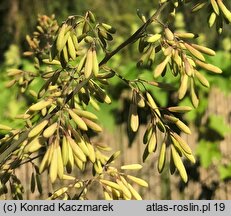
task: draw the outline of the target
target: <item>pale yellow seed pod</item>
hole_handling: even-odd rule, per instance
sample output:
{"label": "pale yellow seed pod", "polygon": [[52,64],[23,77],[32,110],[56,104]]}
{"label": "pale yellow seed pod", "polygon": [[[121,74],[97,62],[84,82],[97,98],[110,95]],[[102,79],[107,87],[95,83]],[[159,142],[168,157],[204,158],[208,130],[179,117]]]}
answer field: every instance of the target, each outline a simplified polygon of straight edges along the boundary
{"label": "pale yellow seed pod", "polygon": [[68,141],[69,144],[73,152],[78,158],[84,162],[86,162],[86,156],[80,148],[71,137],[67,137]]}
{"label": "pale yellow seed pod", "polygon": [[128,188],[130,191],[133,197],[137,200],[142,200],[142,198],[138,192],[133,188],[131,184],[128,184]]}
{"label": "pale yellow seed pod", "polygon": [[54,58],[51,62],[49,59],[43,59],[42,62],[46,63],[44,64],[55,65],[61,65],[60,61],[55,59]]}
{"label": "pale yellow seed pod", "polygon": [[96,100],[91,97],[90,96],[90,101],[89,101],[93,108],[98,111],[100,110],[100,108]]}
{"label": "pale yellow seed pod", "polygon": [[145,107],[145,101],[144,100],[139,93],[136,92],[135,95],[136,93],[135,97],[135,101],[138,106],[138,107],[142,108]]}
{"label": "pale yellow seed pod", "polygon": [[86,143],[89,153],[89,155],[88,156],[91,162],[94,163],[96,159],[95,155],[95,151],[93,146],[89,143],[88,142]]}
{"label": "pale yellow seed pod", "polygon": [[191,134],[191,131],[188,126],[183,123],[183,122],[178,119],[179,120],[175,123],[178,128],[183,132],[187,134]]}
{"label": "pale yellow seed pod", "polygon": [[8,131],[12,130],[12,128],[6,125],[0,124],[0,130],[8,130]]}
{"label": "pale yellow seed pod", "polygon": [[78,182],[74,184],[74,187],[80,189],[78,188],[82,188],[84,185],[82,181],[78,181]]}
{"label": "pale yellow seed pod", "polygon": [[90,22],[95,23],[96,19],[95,21],[95,17],[94,14],[90,11],[86,12],[88,13],[88,16],[90,20]]}
{"label": "pale yellow seed pod", "polygon": [[64,166],[66,166],[66,165],[68,161],[68,156],[69,156],[68,152],[69,148],[67,143],[67,139],[66,136],[63,136],[62,143],[62,158]]}
{"label": "pale yellow seed pod", "polygon": [[70,56],[74,61],[76,57],[76,52],[74,44],[72,39],[70,35],[67,41],[67,50]]}
{"label": "pale yellow seed pod", "polygon": [[212,6],[215,13],[218,15],[220,14],[219,11],[219,7],[216,1],[217,0],[210,0]]}
{"label": "pale yellow seed pod", "polygon": [[153,98],[149,92],[146,92],[146,96],[148,100],[149,105],[160,117],[161,115],[161,114]]}
{"label": "pale yellow seed pod", "polygon": [[183,181],[186,182],[188,181],[188,177],[184,166],[182,161],[181,158],[173,145],[171,145],[171,152],[173,160],[174,163],[177,169],[178,170]]}
{"label": "pale yellow seed pod", "polygon": [[164,143],[166,142],[162,143],[159,156],[158,159],[158,163],[157,165],[158,171],[160,174],[163,170],[165,164],[166,158],[166,143]]}
{"label": "pale yellow seed pod", "polygon": [[51,137],[58,128],[56,127],[58,127],[58,123],[56,122],[54,123],[48,127],[44,130],[43,135],[46,139],[47,138]]}
{"label": "pale yellow seed pod", "polygon": [[186,48],[191,54],[197,58],[202,61],[205,61],[205,59],[202,53],[196,49],[192,46],[187,43],[184,43],[184,44]]}
{"label": "pale yellow seed pod", "polygon": [[108,180],[102,179],[100,179],[100,182],[103,184],[115,189],[119,191],[121,191],[121,190],[120,186],[116,183]]}
{"label": "pale yellow seed pod", "polygon": [[174,40],[174,34],[173,33],[169,28],[165,28],[164,31],[165,31],[165,35],[168,41],[169,40],[171,41]]}
{"label": "pale yellow seed pod", "polygon": [[23,70],[12,68],[14,69],[8,69],[7,71],[7,75],[10,76],[15,76],[23,73]]}
{"label": "pale yellow seed pod", "polygon": [[130,200],[132,196],[131,192],[129,190],[120,179],[116,179],[117,184],[119,185],[123,194],[123,196],[126,200]]}
{"label": "pale yellow seed pod", "polygon": [[148,37],[147,40],[148,43],[154,43],[160,39],[161,38],[161,34],[155,34],[153,35]]}
{"label": "pale yellow seed pod", "polygon": [[174,143],[174,140],[178,142],[181,147],[186,153],[191,154],[192,154],[192,150],[191,149],[188,145],[177,133],[173,132],[170,134],[170,136]]}
{"label": "pale yellow seed pod", "polygon": [[135,132],[138,130],[139,124],[139,119],[137,111],[137,105],[133,103],[130,104],[129,113],[129,125],[132,131]]}
{"label": "pale yellow seed pod", "polygon": [[89,78],[91,76],[92,72],[93,62],[93,57],[92,59],[93,53],[91,47],[87,52],[86,60],[84,70],[84,74],[86,78]]}
{"label": "pale yellow seed pod", "polygon": [[122,192],[113,188],[111,188],[112,194],[113,199],[118,200],[120,198],[122,198]]}
{"label": "pale yellow seed pod", "polygon": [[65,193],[68,189],[68,187],[65,187],[61,188],[57,190],[53,193],[52,198],[55,199],[59,197]]}
{"label": "pale yellow seed pod", "polygon": [[207,47],[195,44],[191,44],[192,46],[193,47],[198,50],[206,54],[211,56],[215,56],[216,55],[215,51]]}
{"label": "pale yellow seed pod", "polygon": [[187,58],[184,58],[183,60],[184,64],[185,72],[188,76],[192,76],[193,72],[193,68],[191,64],[190,63]]}
{"label": "pale yellow seed pod", "polygon": [[64,174],[63,173],[62,179],[65,180],[73,180],[71,181],[76,180],[76,178],[72,176]]}
{"label": "pale yellow seed pod", "polygon": [[78,145],[83,152],[88,158],[89,155],[89,151],[88,147],[87,147],[85,142],[83,141],[85,140],[80,140],[82,141],[78,142]]}
{"label": "pale yellow seed pod", "polygon": [[167,109],[171,112],[183,113],[188,112],[192,110],[192,108],[188,106],[176,106],[174,107],[168,107]]}
{"label": "pale yellow seed pod", "polygon": [[52,156],[49,170],[49,174],[51,182],[54,183],[55,179],[56,180],[58,173],[58,159],[57,150],[57,146],[54,146],[54,150]]}
{"label": "pale yellow seed pod", "polygon": [[212,12],[209,17],[208,22],[209,27],[211,28],[215,23],[217,16],[215,12]]}
{"label": "pale yellow seed pod", "polygon": [[24,153],[32,153],[37,151],[42,147],[44,146],[44,139],[41,137],[36,137],[36,138],[31,141],[31,142],[26,145],[24,149]]}
{"label": "pale yellow seed pod", "polygon": [[175,35],[176,36],[180,38],[191,39],[196,37],[199,36],[192,33],[186,32],[176,32],[174,33]]}
{"label": "pale yellow seed pod", "polygon": [[30,106],[29,110],[33,111],[37,111],[41,110],[46,107],[52,104],[53,101],[51,100],[42,100],[36,103],[31,106]]}
{"label": "pale yellow seed pod", "polygon": [[217,73],[222,73],[222,70],[219,68],[211,64],[202,62],[202,61],[195,59],[195,63],[202,68],[203,68],[212,72]]}
{"label": "pale yellow seed pod", "polygon": [[113,200],[113,199],[108,192],[104,190],[103,195],[104,193],[104,199],[107,200]]}
{"label": "pale yellow seed pod", "polygon": [[41,122],[33,128],[31,130],[28,134],[28,137],[33,137],[37,135],[45,128],[49,121],[48,120],[44,120]]}
{"label": "pale yellow seed pod", "polygon": [[70,109],[68,109],[68,113],[69,113],[71,117],[80,129],[86,131],[88,130],[86,123],[83,121],[83,119],[78,116],[75,112]]}
{"label": "pale yellow seed pod", "polygon": [[154,130],[147,144],[148,146],[148,152],[150,153],[155,152],[157,145],[157,140],[155,131]]}
{"label": "pale yellow seed pod", "polygon": [[[195,61],[191,58],[187,58],[188,61],[193,68],[196,67]],[[193,71],[192,72],[193,74]]]}
{"label": "pale yellow seed pod", "polygon": [[99,160],[97,159],[93,166],[94,166],[94,168],[97,174],[101,174],[103,171],[103,169],[100,158]]}
{"label": "pale yellow seed pod", "polygon": [[86,145],[86,143],[79,132],[78,131],[74,131],[72,132],[75,140],[78,145],[86,156],[89,156],[89,151]]}
{"label": "pale yellow seed pod", "polygon": [[74,160],[77,167],[82,171],[86,170],[85,169],[85,163],[81,160],[75,155],[74,156]]}
{"label": "pale yellow seed pod", "polygon": [[180,56],[179,57],[179,52],[180,51],[176,50],[175,51],[173,54],[173,59],[178,66],[179,67],[181,67],[182,63],[182,60]]}
{"label": "pale yellow seed pod", "polygon": [[175,53],[172,52],[174,52],[174,48],[173,50],[172,46],[168,46],[168,47],[163,49],[162,47],[162,49],[165,56],[168,56]]}
{"label": "pale yellow seed pod", "polygon": [[104,29],[110,33],[114,34],[116,31],[116,29],[110,25],[109,25],[105,23],[101,23],[101,24],[104,28]]}
{"label": "pale yellow seed pod", "polygon": [[203,86],[208,87],[209,89],[210,85],[209,82],[205,77],[204,75],[203,75],[199,72],[195,70],[196,71],[194,71],[197,78]]}
{"label": "pale yellow seed pod", "polygon": [[58,142],[57,146],[58,144],[57,149],[57,167],[58,165],[57,172],[58,176],[61,180],[62,178],[63,180],[64,168],[63,162],[61,149]]}
{"label": "pale yellow seed pod", "polygon": [[163,61],[159,64],[157,66],[154,71],[154,77],[156,78],[160,76],[163,72],[168,63],[171,58],[171,55],[169,55],[163,60],[165,61]]}
{"label": "pale yellow seed pod", "polygon": [[97,76],[99,72],[99,68],[97,56],[96,51],[97,50],[93,49],[92,54],[92,71],[95,77],[97,77]]}
{"label": "pale yellow seed pod", "polygon": [[125,165],[121,166],[121,169],[124,170],[140,170],[142,167],[142,165],[138,164],[128,164],[130,165]]}
{"label": "pale yellow seed pod", "polygon": [[63,42],[65,33],[67,26],[67,24],[63,24],[60,29],[58,35],[56,42],[56,46],[58,51],[61,52],[61,51],[63,47]]}
{"label": "pale yellow seed pod", "polygon": [[98,124],[88,119],[84,118],[83,119],[86,124],[88,128],[90,128],[96,132],[102,132],[103,130]]}
{"label": "pale yellow seed pod", "polygon": [[181,84],[179,89],[178,92],[178,97],[180,100],[183,99],[183,98],[185,95],[187,91],[188,83],[188,76],[187,75],[183,75],[181,80]]}
{"label": "pale yellow seed pod", "polygon": [[73,110],[78,116],[87,118],[91,120],[97,120],[98,118],[96,115],[91,112],[80,109],[75,109]]}
{"label": "pale yellow seed pod", "polygon": [[79,45],[77,37],[74,31],[72,31],[71,34],[71,38],[76,51],[79,49]]}
{"label": "pale yellow seed pod", "polygon": [[169,121],[173,123],[176,123],[179,119],[174,116],[169,116],[171,115],[164,114],[164,118]]}
{"label": "pale yellow seed pod", "polygon": [[148,183],[144,180],[140,178],[134,176],[128,175],[127,174],[127,178],[136,183],[144,187],[148,187]]}
{"label": "pale yellow seed pod", "polygon": [[229,22],[230,24],[231,22],[231,10],[230,12],[224,4],[222,0],[217,0],[217,3],[222,12],[226,18]]}
{"label": "pale yellow seed pod", "polygon": [[51,148],[51,144],[46,151],[45,155],[44,155],[42,160],[39,166],[39,171],[40,175],[48,166],[49,164],[49,159],[51,154],[53,154],[53,149]]}

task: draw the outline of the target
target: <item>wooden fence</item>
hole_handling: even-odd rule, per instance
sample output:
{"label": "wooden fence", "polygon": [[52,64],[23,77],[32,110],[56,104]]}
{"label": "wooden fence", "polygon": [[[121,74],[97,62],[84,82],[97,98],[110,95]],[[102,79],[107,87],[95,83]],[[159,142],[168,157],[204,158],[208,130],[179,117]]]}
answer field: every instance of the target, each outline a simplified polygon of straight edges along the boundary
{"label": "wooden fence", "polygon": [[[170,175],[168,170],[166,169],[163,174],[159,174],[156,167],[157,159],[154,154],[144,165],[144,167],[138,175],[147,180],[150,186],[149,189],[141,189],[140,193],[142,194],[144,199],[231,199],[231,181],[220,181],[217,169],[215,169],[216,161],[211,168],[207,169],[197,165],[188,167],[187,169],[189,176],[189,181],[187,185],[182,184],[180,178],[176,173],[172,176]],[[126,125],[121,125],[116,128],[113,134],[107,133],[101,135],[100,139],[112,146],[114,150],[122,150],[122,155],[120,158],[119,164],[142,163],[142,154],[144,146],[142,143],[142,139],[145,128],[141,126],[132,146],[128,149],[128,140],[126,132]],[[209,102],[207,110],[202,120],[206,122],[209,115],[213,114],[222,115],[229,125],[231,126],[231,95],[226,96],[216,88],[212,88],[209,97]],[[25,199],[42,199],[47,197],[49,191],[52,191],[52,187],[49,183],[48,178],[46,174],[42,176],[42,181],[45,186],[43,190],[44,192],[42,196],[40,196],[36,193],[32,194],[30,191],[30,173],[31,169],[30,165],[26,165],[20,168],[17,172],[26,190]],[[220,144],[219,148],[224,155],[231,155],[231,133],[228,133]],[[192,126],[192,135],[184,137],[193,150],[195,150],[198,135]],[[221,159],[222,163],[231,162],[231,156]],[[7,194],[6,199],[11,199]]]}

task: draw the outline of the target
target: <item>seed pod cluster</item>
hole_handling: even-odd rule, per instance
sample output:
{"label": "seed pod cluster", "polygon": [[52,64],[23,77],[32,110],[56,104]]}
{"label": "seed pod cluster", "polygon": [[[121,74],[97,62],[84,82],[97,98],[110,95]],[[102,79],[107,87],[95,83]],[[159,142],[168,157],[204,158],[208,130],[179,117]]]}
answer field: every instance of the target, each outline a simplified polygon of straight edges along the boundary
{"label": "seed pod cluster", "polygon": [[[188,106],[176,106],[163,109],[163,112],[156,113],[152,113],[152,118],[150,123],[149,123],[143,136],[143,142],[146,146],[143,153],[143,161],[146,161],[150,155],[157,152],[158,158],[157,168],[160,173],[163,171],[167,160],[169,160],[170,166],[169,166],[171,174],[173,174],[176,168],[178,169],[183,181],[187,182],[187,174],[181,159],[182,155],[187,159],[193,163],[195,163],[195,159],[190,148],[186,142],[178,135],[178,132],[174,132],[175,128],[186,134],[191,134],[190,128],[182,121],[174,115],[188,112],[192,110],[192,108]],[[152,104],[152,108],[157,108],[156,104],[153,104],[153,99],[149,93],[148,98],[149,96],[148,104]],[[175,127],[174,129],[173,124]],[[170,152],[170,154],[167,153]]]}
{"label": "seed pod cluster", "polygon": [[[62,179],[67,179],[67,175],[65,173],[71,173],[75,167],[84,172],[87,161],[92,164],[93,172],[98,174],[102,173],[104,165],[108,162],[108,157],[103,154],[98,146],[94,148],[85,132],[90,129],[97,133],[102,131],[102,129],[97,123],[97,116],[89,111],[84,110],[75,103],[76,108],[70,108],[67,104],[60,113],[51,114],[53,103],[57,103],[53,100],[47,99],[48,100],[43,99],[32,105],[28,110],[28,117],[27,121],[30,122],[34,115],[46,109],[45,118],[33,126],[30,125],[31,128],[28,133],[28,137],[25,144],[23,144],[23,154],[27,155],[33,153],[37,152],[40,150],[45,150],[43,157],[38,169],[40,174],[41,173],[48,169],[51,182],[55,182],[57,178]],[[49,90],[54,91],[56,86],[49,86]],[[102,97],[102,98],[108,102],[108,98]],[[4,129],[7,127],[1,127]]]}
{"label": "seed pod cluster", "polygon": [[[47,54],[49,53],[50,45],[50,41],[52,41],[53,36],[56,32],[58,28],[58,24],[56,20],[54,15],[50,16],[51,17],[44,15],[38,15],[36,30],[34,31],[32,36],[27,35],[26,38],[28,44],[30,48],[30,51],[28,51],[24,52],[24,56],[33,56],[38,57],[42,55],[40,54]],[[36,63],[35,61],[35,65],[38,69],[38,62]]]}
{"label": "seed pod cluster", "polygon": [[[138,200],[142,200],[142,198],[138,192],[133,185],[134,184],[138,185],[136,186],[148,187],[148,183],[144,180],[140,178],[136,177],[132,175],[126,174],[120,172],[116,169],[110,166],[108,167],[107,168],[107,174],[109,174],[110,178],[111,179],[100,178],[98,182],[102,185],[103,189],[104,198],[107,200],[118,200],[120,199],[129,200],[133,199]],[[120,168],[123,170],[138,170],[142,168],[143,167],[139,164],[132,164],[128,165],[125,165]]]}
{"label": "seed pod cluster", "polygon": [[110,98],[107,94],[105,90],[96,82],[94,80],[90,80],[88,83],[88,89],[90,94],[91,92],[92,97],[94,97],[98,102],[103,103],[109,104],[111,103],[111,99]]}
{"label": "seed pod cluster", "polygon": [[16,200],[22,200],[23,198],[24,188],[20,180],[14,175],[11,176],[11,181],[9,181],[10,183],[10,187],[12,198]]}
{"label": "seed pod cluster", "polygon": [[216,24],[216,26],[217,32],[221,34],[223,30],[223,27],[224,23],[228,23],[227,24],[231,23],[231,12],[227,7],[224,2],[225,1],[219,0],[213,0],[207,1],[203,0],[205,1],[197,1],[193,8],[192,9],[193,12],[195,12],[207,6],[209,13],[208,20],[208,24],[210,28]]}
{"label": "seed pod cluster", "polygon": [[215,51],[207,47],[186,41],[198,37],[198,35],[190,32],[175,32],[171,31],[169,27],[164,27],[162,34],[158,33],[150,35],[148,34],[143,37],[139,41],[139,51],[143,54],[137,64],[139,66],[145,65],[149,67],[154,63],[156,53],[161,51],[163,56],[161,62],[155,66],[153,73],[154,74],[154,78],[158,78],[160,76],[164,76],[167,70],[167,67],[169,67],[174,76],[180,75],[180,86],[178,91],[179,99],[183,99],[189,89],[192,102],[195,108],[198,106],[199,100],[197,95],[196,88],[194,84],[196,79],[205,87],[209,87],[209,83],[202,73],[199,72],[198,69],[202,69],[210,71],[214,73],[222,73],[221,69],[213,65],[206,62],[204,55],[215,56]]}
{"label": "seed pod cluster", "polygon": [[159,43],[161,39],[161,34],[152,34],[154,35],[150,35],[140,38],[139,43],[139,52],[143,54],[142,55],[139,60],[137,64],[138,67],[145,67],[150,68],[153,64],[155,60],[156,52],[158,51],[159,47]]}
{"label": "seed pod cluster", "polygon": [[108,41],[112,41],[113,40],[113,36],[112,36],[115,32],[116,34],[116,29],[112,26],[108,24],[104,23],[101,23],[96,26],[97,30],[98,37],[100,41],[100,46],[104,49],[108,48],[107,47],[107,43]]}
{"label": "seed pod cluster", "polygon": [[75,30],[71,25],[67,23],[63,23],[59,30],[58,31],[56,38],[51,48],[49,61],[52,63],[56,56],[64,69],[69,61],[69,59],[75,60],[76,56],[77,56],[77,52],[79,48],[79,43],[77,37],[77,35]]}
{"label": "seed pod cluster", "polygon": [[189,88],[192,102],[193,102],[194,107],[197,107],[199,101],[194,84],[196,79],[198,79],[200,83],[206,87],[209,87],[209,83],[207,79],[198,70],[198,68],[210,71],[214,73],[222,73],[221,69],[211,64],[205,62],[205,55],[215,56],[215,52],[210,48],[199,45],[193,43],[187,42],[184,40],[192,39],[197,37],[197,35],[192,33],[186,32],[175,32],[173,33],[167,26],[164,30],[164,39],[162,39],[162,51],[164,55],[164,60],[155,67],[154,72],[154,77],[156,78],[166,73],[167,66],[169,66],[174,76],[180,75],[180,86],[178,91],[179,99],[183,99]]}
{"label": "seed pod cluster", "polygon": [[10,79],[5,85],[8,88],[13,87],[11,86],[17,85],[19,88],[21,93],[24,93],[28,88],[30,84],[33,80],[35,76],[35,73],[29,71],[25,71],[20,69],[8,69],[7,74]]}
{"label": "seed pod cluster", "polygon": [[[95,162],[99,166],[100,164],[102,169],[101,161],[104,155],[97,153],[95,149],[87,138],[85,139],[80,132],[73,130],[68,133],[63,133],[61,140],[56,136],[48,140],[48,145],[41,162],[39,166],[39,171],[41,174],[44,170],[48,169],[51,182],[53,183],[57,178],[70,180],[74,179],[66,175],[65,172],[70,173],[72,172],[75,166],[83,172],[88,161],[92,163],[95,168]],[[105,161],[108,158],[104,159]]]}
{"label": "seed pod cluster", "polygon": [[91,46],[88,50],[86,55],[84,55],[80,61],[79,66],[78,64],[77,72],[81,72],[82,68],[84,70],[84,74],[86,78],[89,78],[92,74],[96,77],[98,76],[99,70],[98,61],[95,46]]}
{"label": "seed pod cluster", "polygon": [[[88,78],[92,71],[96,76],[98,72],[98,64],[96,52],[95,45],[92,46],[97,40],[91,36],[91,32],[93,31],[92,24],[96,26],[95,21],[95,17],[91,11],[87,11],[84,17],[73,16],[69,16],[67,20],[60,26],[54,37],[53,43],[50,49],[49,59],[43,60],[44,63],[52,65],[61,65],[65,69],[69,63],[75,61],[78,56],[81,56],[81,59],[78,61],[77,59],[78,65],[76,72],[80,72],[83,68],[85,64],[86,67],[84,71],[87,78]],[[85,52],[87,46],[92,47],[88,49],[88,52]]]}

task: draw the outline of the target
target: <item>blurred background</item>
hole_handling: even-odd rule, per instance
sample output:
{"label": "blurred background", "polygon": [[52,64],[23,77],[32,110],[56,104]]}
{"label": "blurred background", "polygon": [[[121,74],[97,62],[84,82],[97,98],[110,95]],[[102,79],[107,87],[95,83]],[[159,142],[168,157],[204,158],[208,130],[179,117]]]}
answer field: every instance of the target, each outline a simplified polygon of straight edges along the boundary
{"label": "blurred background", "polygon": [[[192,135],[184,137],[198,157],[196,165],[186,164],[190,181],[185,185],[178,175],[170,176],[168,168],[160,176],[156,167],[157,158],[154,154],[145,165],[138,175],[147,180],[150,185],[149,190],[140,191],[144,199],[231,199],[231,93],[231,30],[230,25],[224,25],[223,34],[218,35],[215,28],[209,29],[207,23],[207,15],[204,11],[194,14],[190,13],[190,4],[185,8],[181,8],[176,15],[173,25],[175,29],[182,29],[199,34],[198,42],[213,49],[217,52],[216,57],[208,58],[209,62],[223,69],[223,75],[215,75],[208,72],[204,73],[211,85],[210,89],[199,87],[200,106],[184,116],[187,123],[192,129]],[[142,23],[136,13],[137,8],[148,17],[155,10],[158,0],[126,0],[111,1],[105,0],[38,0],[0,0],[0,88],[0,123],[17,127],[23,126],[21,122],[13,118],[17,115],[24,112],[28,103],[28,97],[19,93],[17,88],[6,89],[5,84],[10,79],[4,74],[8,68],[15,67],[27,70],[32,70],[34,64],[21,55],[29,49],[25,38],[27,34],[32,34],[36,27],[38,14],[50,16],[54,13],[59,24],[70,15],[78,14],[83,15],[87,10],[91,10],[95,15],[98,21],[108,23],[115,27],[117,31],[112,47],[122,42],[132,34]],[[122,155],[119,163],[123,164],[132,163],[142,163],[142,154],[144,147],[142,139],[148,119],[148,113],[140,111],[141,120],[142,124],[137,134],[128,133],[127,128],[128,105],[129,89],[116,78],[112,80],[112,85],[107,88],[112,100],[111,106],[103,105],[97,114],[105,129],[104,133],[97,138],[100,142],[104,142],[113,147],[113,150],[122,150]],[[128,79],[134,79],[139,72],[144,79],[153,79],[149,70],[136,71],[136,63],[139,59],[137,48],[137,42],[121,52],[109,63]],[[46,184],[47,179],[45,174],[42,181],[48,186],[44,191],[44,195],[32,194],[29,189],[29,167],[25,166],[18,171],[24,184],[25,190],[25,198],[30,199],[46,198],[52,185]],[[154,88],[150,89],[159,105],[163,107],[173,105],[174,92],[167,92]],[[187,98],[180,102],[181,105],[192,105]],[[176,83],[173,77],[167,77],[164,81]],[[231,9],[231,1],[226,5]]]}

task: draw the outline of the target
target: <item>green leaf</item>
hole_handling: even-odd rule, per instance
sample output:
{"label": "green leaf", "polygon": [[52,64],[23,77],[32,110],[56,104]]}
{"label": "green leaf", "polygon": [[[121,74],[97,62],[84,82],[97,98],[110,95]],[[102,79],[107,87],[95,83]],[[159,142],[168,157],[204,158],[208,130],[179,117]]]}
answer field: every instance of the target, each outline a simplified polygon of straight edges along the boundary
{"label": "green leaf", "polygon": [[224,118],[223,116],[214,115],[210,115],[212,116],[209,116],[209,123],[208,125],[210,129],[212,129],[218,133],[222,136],[223,136],[227,133],[231,131],[231,128],[225,123]]}
{"label": "green leaf", "polygon": [[220,152],[218,143],[214,142],[210,142],[205,140],[201,140],[198,144],[196,149],[196,153],[199,157],[201,162],[201,165],[205,168],[207,168],[212,164],[213,160],[217,159],[218,161],[221,157],[221,152]]}
{"label": "green leaf", "polygon": [[218,170],[221,180],[225,180],[229,178],[231,178],[231,164],[227,165],[229,166],[222,165],[218,167]]}

